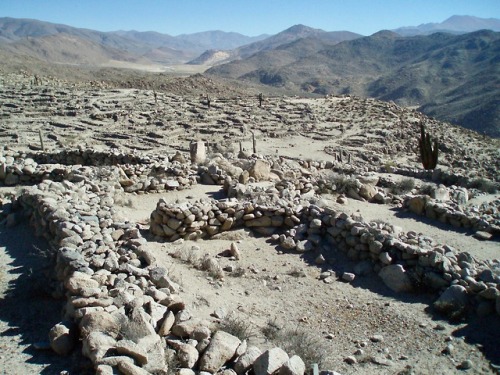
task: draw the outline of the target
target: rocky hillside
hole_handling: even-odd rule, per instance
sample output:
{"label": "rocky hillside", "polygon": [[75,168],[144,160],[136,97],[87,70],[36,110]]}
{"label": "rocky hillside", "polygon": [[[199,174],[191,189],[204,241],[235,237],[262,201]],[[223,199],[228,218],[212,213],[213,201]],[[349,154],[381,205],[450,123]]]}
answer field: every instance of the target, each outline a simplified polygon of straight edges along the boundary
{"label": "rocky hillside", "polygon": [[499,108],[498,103],[500,74],[497,61],[500,54],[500,32],[482,31],[461,35],[439,33],[427,36],[403,37],[391,31],[382,31],[371,36],[335,44],[314,36],[297,40],[269,51],[264,51],[244,59],[208,69],[207,74],[238,79],[317,94],[352,94],[390,101],[409,106],[416,106],[428,114],[495,137],[500,136]]}
{"label": "rocky hillside", "polygon": [[[9,333],[0,337],[0,367],[10,374],[48,373],[103,374],[207,374],[306,375],[313,366],[327,374],[455,374],[459,371],[495,375],[500,367],[498,337],[500,326],[500,262],[497,258],[500,232],[499,140],[433,119],[415,110],[387,102],[344,95],[315,98],[249,95],[201,76],[178,79],[152,90],[145,81],[72,81],[26,73],[1,73],[0,181],[0,331]],[[436,169],[423,170],[418,145],[422,125],[437,142],[439,156]]]}

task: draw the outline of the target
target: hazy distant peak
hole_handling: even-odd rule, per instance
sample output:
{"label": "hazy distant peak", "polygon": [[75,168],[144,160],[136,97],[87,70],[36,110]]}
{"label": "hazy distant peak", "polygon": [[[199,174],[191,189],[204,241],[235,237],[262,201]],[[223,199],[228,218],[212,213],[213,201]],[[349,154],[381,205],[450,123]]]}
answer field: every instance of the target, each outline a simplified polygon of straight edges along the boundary
{"label": "hazy distant peak", "polygon": [[302,24],[296,24],[298,25],[294,25],[287,29],[281,32],[283,33],[299,35],[308,35],[322,33],[326,32],[324,30],[312,28]]}
{"label": "hazy distant peak", "polygon": [[381,38],[385,38],[392,39],[400,37],[400,35],[395,32],[388,30],[381,30],[371,35],[372,37]]}
{"label": "hazy distant peak", "polygon": [[500,31],[500,19],[490,18],[482,18],[471,16],[454,15],[440,23],[427,23],[416,26],[409,26],[403,27],[393,30],[397,33],[404,36],[427,34],[442,31],[440,32],[459,33],[466,33],[484,29],[495,31]]}

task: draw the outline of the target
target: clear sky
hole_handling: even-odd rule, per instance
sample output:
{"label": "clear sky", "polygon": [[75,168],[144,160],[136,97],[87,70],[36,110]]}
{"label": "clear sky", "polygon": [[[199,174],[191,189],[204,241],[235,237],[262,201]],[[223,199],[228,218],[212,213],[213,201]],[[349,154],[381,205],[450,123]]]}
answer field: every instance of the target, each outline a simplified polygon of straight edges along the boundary
{"label": "clear sky", "polygon": [[213,30],[232,31],[251,36],[262,34],[275,34],[295,24],[302,24],[327,31],[347,30],[365,35],[370,35],[382,29],[392,29],[402,26],[416,26],[423,23],[441,22],[453,15],[469,15],[484,18],[500,18],[500,0],[0,0],[0,17],[28,18],[103,31],[127,30],[152,31],[173,35]]}

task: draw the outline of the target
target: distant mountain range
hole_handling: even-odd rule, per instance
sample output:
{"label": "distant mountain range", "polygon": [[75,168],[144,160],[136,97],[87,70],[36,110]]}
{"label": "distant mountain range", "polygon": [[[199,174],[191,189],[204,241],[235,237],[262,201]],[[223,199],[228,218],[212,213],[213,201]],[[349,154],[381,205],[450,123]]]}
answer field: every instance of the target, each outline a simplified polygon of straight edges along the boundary
{"label": "distant mountain range", "polygon": [[29,59],[42,62],[94,67],[105,66],[113,61],[150,65],[198,64],[212,66],[205,74],[278,87],[297,93],[324,94],[349,94],[395,101],[399,104],[415,106],[425,113],[500,138],[500,20],[463,16],[453,16],[441,23],[433,23],[379,32],[367,37],[347,31],[329,32],[300,25],[293,26],[275,35],[250,37],[236,33],[213,31],[175,36],[153,32],[124,31],[104,32],[27,19],[0,18],[0,55],[4,66],[20,64]]}
{"label": "distant mountain range", "polygon": [[440,23],[428,23],[417,26],[403,27],[392,30],[402,36],[426,35],[437,32],[453,33],[458,34],[472,32],[485,29],[485,30],[500,31],[500,20],[492,18],[486,19],[470,16],[463,16],[455,15]]}
{"label": "distant mountain range", "polygon": [[211,49],[224,50],[229,50],[268,38],[265,34],[255,37],[251,37],[232,32],[212,31],[174,36],[159,33],[152,31],[147,32],[129,31],[103,32],[28,19],[7,18],[0,18],[0,47],[10,46],[6,48],[11,52],[18,50],[23,53],[46,61],[63,63],[86,64],[94,61],[98,64],[105,60],[114,59],[146,63],[173,64],[182,64]]}
{"label": "distant mountain range", "polygon": [[320,94],[350,94],[396,102],[401,105],[417,106],[425,113],[496,137],[500,137],[500,33],[484,30],[460,35],[440,33],[410,37],[403,37],[391,31],[382,31],[373,35],[339,43],[334,43],[314,37],[303,38],[268,51],[263,51],[246,58],[210,68],[205,74],[281,87],[291,91],[299,91]]}

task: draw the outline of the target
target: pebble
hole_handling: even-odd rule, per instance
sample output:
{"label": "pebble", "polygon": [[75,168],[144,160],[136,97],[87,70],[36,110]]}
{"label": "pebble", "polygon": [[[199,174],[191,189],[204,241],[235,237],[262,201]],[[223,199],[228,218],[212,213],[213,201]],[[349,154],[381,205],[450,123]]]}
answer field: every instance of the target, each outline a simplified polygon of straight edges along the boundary
{"label": "pebble", "polygon": [[382,342],[383,340],[383,336],[381,335],[374,335],[370,337],[370,341],[375,342]]}
{"label": "pebble", "polygon": [[346,362],[348,364],[352,365],[357,363],[358,362],[357,359],[353,356],[349,356],[344,358],[344,362]]}
{"label": "pebble", "polygon": [[346,281],[347,282],[352,282],[355,278],[355,274],[346,272],[345,271],[342,275],[342,280]]}
{"label": "pebble", "polygon": [[458,369],[465,370],[471,369],[473,366],[473,365],[472,361],[468,360],[463,360],[457,367]]}

